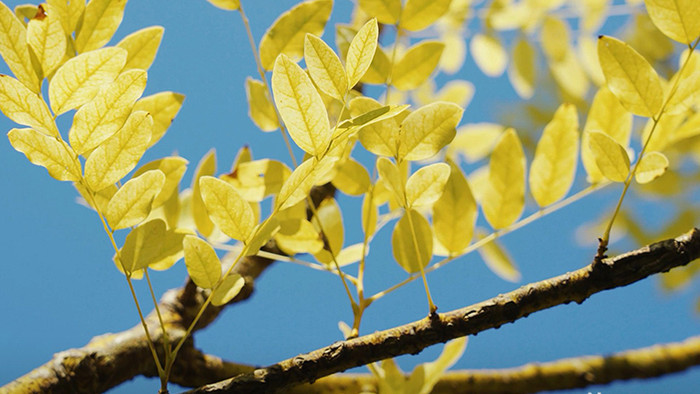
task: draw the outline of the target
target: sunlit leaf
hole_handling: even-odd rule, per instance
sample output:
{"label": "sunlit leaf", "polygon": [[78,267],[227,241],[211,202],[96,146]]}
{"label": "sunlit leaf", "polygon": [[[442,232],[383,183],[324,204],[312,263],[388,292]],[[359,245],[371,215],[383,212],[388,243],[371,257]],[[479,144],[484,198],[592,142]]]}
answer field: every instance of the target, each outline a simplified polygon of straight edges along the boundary
{"label": "sunlit leaf", "polygon": [[272,78],[272,87],[276,105],[291,137],[298,146],[308,153],[317,156],[322,155],[326,150],[330,142],[331,136],[329,121],[323,101],[305,72],[285,55],[280,55],[275,63]]}
{"label": "sunlit leaf", "polygon": [[540,207],[545,207],[563,198],[568,192],[574,180],[577,162],[579,134],[578,129],[578,118],[575,106],[571,104],[562,104],[555,113],[552,120],[547,124],[537,145],[536,151],[530,169],[529,185],[533,196]]}
{"label": "sunlit leaf", "polygon": [[25,154],[29,161],[37,165],[44,167],[48,170],[49,175],[58,180],[65,181],[77,181],[81,179],[81,167],[76,154],[68,146],[54,138],[38,132],[32,129],[12,129],[8,134],[8,138],[14,149]]}
{"label": "sunlit leaf", "polygon": [[446,13],[452,0],[407,0],[402,11],[400,21],[400,27],[410,31],[417,31],[425,29]]}
{"label": "sunlit leaf", "polygon": [[365,74],[369,68],[373,60],[377,48],[378,34],[378,27],[376,19],[371,19],[359,30],[352,40],[349,46],[346,59],[346,70],[348,81],[348,88],[354,87]]}
{"label": "sunlit leaf", "polygon": [[416,387],[416,394],[430,394],[437,383],[446,371],[458,361],[464,352],[467,345],[468,337],[462,337],[447,342],[444,347],[439,357],[434,361],[418,365],[412,372],[406,385],[411,388]]}
{"label": "sunlit leaf", "polygon": [[635,178],[638,183],[642,184],[650,182],[664,174],[669,165],[669,162],[665,155],[659,152],[654,151],[645,154],[642,158],[635,173]]}
{"label": "sunlit leaf", "polygon": [[362,10],[369,15],[376,18],[379,23],[391,25],[396,23],[398,21],[402,6],[401,0],[358,0],[358,3]]}
{"label": "sunlit leaf", "polygon": [[433,206],[433,227],[437,240],[451,253],[458,254],[470,244],[473,236],[474,227],[478,212],[476,202],[466,178],[460,168],[450,161],[451,172],[441,197]]}
{"label": "sunlit leaf", "polygon": [[7,75],[0,74],[0,109],[7,117],[16,122],[23,125],[29,126],[43,133],[53,136],[59,136],[59,132],[51,114],[45,102],[39,96],[17,80]]}
{"label": "sunlit leaf", "polygon": [[281,222],[279,231],[274,236],[277,245],[281,250],[290,255],[301,253],[309,253],[313,254],[318,252],[323,248],[324,244],[323,239],[312,223],[305,219],[289,219]]}
{"label": "sunlit leaf", "polygon": [[145,164],[135,171],[133,177],[134,178],[150,170],[160,170],[165,176],[165,181],[160,191],[155,197],[152,204],[153,208],[159,207],[166,202],[177,189],[181,179],[186,171],[188,162],[186,159],[176,156],[172,156],[155,160]]}
{"label": "sunlit leaf", "polygon": [[309,192],[318,179],[324,176],[330,171],[337,160],[337,158],[327,156],[320,160],[313,158],[308,159],[299,165],[292,173],[282,187],[276,199],[275,204],[276,209],[282,210],[293,206],[307,197]]}
{"label": "sunlit leaf", "polygon": [[675,40],[685,44],[691,44],[697,39],[700,34],[700,8],[695,0],[645,0],[647,12],[656,26],[666,35]]}
{"label": "sunlit leaf", "polygon": [[220,279],[222,274],[221,263],[213,247],[207,242],[193,235],[186,235],[183,240],[184,258],[188,274],[197,286],[206,289],[212,289]]}
{"label": "sunlit leaf", "polygon": [[93,99],[81,107],[75,114],[73,124],[69,132],[69,141],[78,154],[89,152],[115,133],[122,127],[131,113],[134,104],[144,91],[147,81],[146,71],[140,70],[133,70],[122,73],[111,83],[105,85]]}
{"label": "sunlit leaf", "polygon": [[234,11],[239,9],[240,7],[240,0],[206,0],[208,1],[213,5],[219,8],[226,10]]}
{"label": "sunlit leaf", "polygon": [[489,76],[494,77],[500,76],[505,71],[508,60],[508,56],[505,50],[496,37],[479,34],[475,34],[470,41],[470,51],[476,64],[483,73]]}
{"label": "sunlit leaf", "polygon": [[381,179],[383,180],[384,184],[393,194],[397,200],[402,206],[406,206],[404,176],[403,178],[397,165],[389,159],[381,156],[377,161],[377,170]]}
{"label": "sunlit leaf", "polygon": [[201,194],[200,181],[201,177],[214,175],[216,167],[216,151],[212,149],[204,155],[198,164],[192,181],[192,187],[191,214],[197,229],[205,238],[210,236],[213,232],[214,228],[214,224],[211,220]]}
{"label": "sunlit leaf", "polygon": [[655,70],[639,53],[623,42],[611,37],[601,36],[598,42],[598,52],[601,65],[609,89],[620,101],[625,108],[635,114],[643,116],[652,117],[658,113],[662,106],[663,92],[659,78]]}
{"label": "sunlit leaf", "polygon": [[373,236],[376,230],[379,211],[377,205],[374,201],[373,194],[374,189],[371,193],[367,193],[363,199],[362,208],[362,214],[361,218],[362,222],[362,227],[365,234],[369,237]]}
{"label": "sunlit leaf", "polygon": [[333,0],[308,0],[297,5],[281,15],[265,33],[261,40],[259,49],[262,66],[267,70],[271,70],[278,56],[284,54],[293,59],[302,58],[305,34],[309,33],[320,36],[331,13]]}
{"label": "sunlit leaf", "polygon": [[393,68],[390,60],[387,54],[381,45],[377,45],[372,60],[368,69],[362,77],[361,82],[368,84],[383,84],[387,82],[389,71]]}
{"label": "sunlit leaf", "polygon": [[391,75],[391,85],[400,90],[410,90],[419,86],[428,79],[436,68],[442,54],[444,47],[443,42],[427,40],[418,43],[408,49],[401,58],[394,66]]}
{"label": "sunlit leaf", "polygon": [[146,70],[150,67],[154,60],[162,39],[164,30],[163,26],[151,26],[132,33],[122,39],[116,46],[127,50],[128,54],[124,70],[134,69],[132,68]]}
{"label": "sunlit leaf", "polygon": [[268,219],[256,226],[252,236],[246,245],[248,249],[246,255],[254,255],[279,231],[280,227],[279,221],[274,217],[269,217]]}
{"label": "sunlit leaf", "polygon": [[86,204],[95,210],[99,210],[99,212],[106,212],[107,206],[118,189],[117,185],[112,185],[97,192],[91,194],[83,184],[78,182],[74,182],[74,186],[85,201]]}
{"label": "sunlit leaf", "polygon": [[210,176],[205,176],[199,179],[200,189],[201,195],[212,222],[225,234],[233,239],[246,242],[256,224],[254,215],[250,206],[231,185],[224,181]]}
{"label": "sunlit leaf", "polygon": [[408,178],[405,188],[407,207],[412,208],[432,204],[440,198],[442,194],[450,174],[450,166],[444,163],[435,163],[430,165],[423,167],[418,170]]}
{"label": "sunlit leaf", "polygon": [[348,89],[348,78],[344,68],[338,57],[335,53],[323,40],[316,36],[311,34],[307,34],[304,43],[304,58],[310,75],[315,84],[326,94],[342,102]]}
{"label": "sunlit leaf", "polygon": [[625,148],[618,143],[606,134],[598,131],[591,131],[589,134],[589,145],[596,164],[602,175],[614,182],[624,182],[629,174],[630,161]]}
{"label": "sunlit leaf", "polygon": [[75,45],[76,50],[80,53],[88,52],[101,47],[107,43],[113,36],[122,21],[124,10],[127,0],[92,0],[87,3],[80,27],[76,34]]}
{"label": "sunlit leaf", "polygon": [[408,209],[397,223],[392,234],[392,251],[395,259],[404,270],[409,273],[413,273],[420,272],[421,268],[427,266],[431,259],[433,247],[433,238],[431,229],[427,219],[413,209]]}
{"label": "sunlit leaf", "polygon": [[133,226],[146,219],[151,210],[153,199],[161,190],[165,182],[165,176],[160,170],[150,170],[137,177],[130,180],[123,185],[110,200],[105,213],[105,217],[110,226],[113,230],[117,230]]}
{"label": "sunlit leaf", "polygon": [[491,123],[474,123],[461,126],[457,129],[457,133],[453,141],[448,145],[447,152],[447,156],[450,157],[457,153],[463,155],[468,163],[472,163],[484,158],[490,153],[505,129],[502,125]]}
{"label": "sunlit leaf", "polygon": [[275,109],[268,95],[267,89],[264,83],[249,76],[246,80],[246,92],[249,108],[249,115],[251,119],[257,127],[266,132],[275,130],[279,127],[279,123]]}
{"label": "sunlit leaf", "polygon": [[53,12],[54,8],[46,4],[41,7],[47,7],[46,13],[43,18],[34,18],[29,21],[27,28],[27,43],[31,47],[41,66],[42,74],[48,77],[62,62],[66,53],[67,42],[65,33],[58,13]]}
{"label": "sunlit leaf", "polygon": [[262,201],[265,197],[278,192],[291,173],[290,169],[283,163],[275,160],[267,159],[248,161],[235,165],[233,172],[222,177],[222,179],[232,184],[245,200],[257,202]]}
{"label": "sunlit leaf", "polygon": [[226,304],[236,296],[241,290],[245,284],[245,280],[238,274],[230,273],[216,289],[214,289],[211,303],[215,306],[220,306]]}
{"label": "sunlit leaf", "polygon": [[401,124],[400,142],[398,153],[399,158],[407,160],[422,160],[434,156],[445,146],[451,142],[456,133],[455,128],[462,117],[463,109],[453,103],[437,102],[422,107],[408,115]]}
{"label": "sunlit leaf", "polygon": [[167,91],[144,97],[138,100],[134,106],[134,111],[147,111],[153,117],[154,123],[153,132],[150,143],[151,146],[160,140],[165,133],[182,106],[185,96],[181,94]]}
{"label": "sunlit leaf", "polygon": [[[375,154],[385,156],[393,156],[397,155],[399,126],[395,119],[388,119],[377,123],[363,127],[359,133],[359,139],[363,146],[369,151]],[[382,107],[382,105],[373,99],[366,97],[359,97],[350,101],[349,108],[352,116],[357,116]]]}
{"label": "sunlit leaf", "polygon": [[499,229],[507,227],[516,221],[522,213],[524,207],[525,177],[525,171],[526,161],[521,143],[514,129],[508,129],[501,137],[492,154],[489,165],[489,174],[488,183],[483,200],[481,201],[485,218],[494,229]]}
{"label": "sunlit leaf", "polygon": [[461,31],[457,30],[455,31],[448,31],[442,34],[442,40],[445,45],[438,67],[447,74],[454,74],[461,70],[466,59],[467,51],[466,41]]}
{"label": "sunlit leaf", "polygon": [[166,235],[166,226],[164,221],[159,219],[155,219],[144,223],[137,227],[128,234],[119,254],[124,270],[130,274],[143,269],[162,258],[163,254],[163,246],[161,243]]}
{"label": "sunlit leaf", "polygon": [[[512,259],[503,247],[496,239],[487,243],[478,249],[480,255],[490,270],[503,279],[512,282],[519,282],[521,278],[521,274]],[[483,234],[479,234],[480,239],[484,238]]]}
{"label": "sunlit leaf", "polygon": [[546,56],[555,61],[562,61],[569,50],[569,32],[567,24],[560,19],[550,16],[544,18],[541,33],[542,48]]}
{"label": "sunlit leaf", "polygon": [[134,168],[146,150],[151,137],[153,121],[150,115],[142,110],[131,114],[121,129],[93,151],[86,161],[85,166],[85,179],[92,190],[98,191],[118,181]]}
{"label": "sunlit leaf", "polygon": [[91,100],[98,92],[102,85],[113,81],[122,69],[126,61],[127,51],[121,48],[109,47],[88,52],[75,57],[65,62],[56,72],[49,85],[49,99],[55,115],[59,115],[69,110],[74,109]]}
{"label": "sunlit leaf", "polygon": [[536,53],[534,48],[527,40],[520,37],[516,42],[512,50],[512,61],[508,69],[508,76],[511,83],[517,94],[524,99],[528,99],[533,96],[535,88],[536,76]]}
{"label": "sunlit leaf", "polygon": [[20,82],[22,82],[27,88],[36,93],[40,92],[41,82],[32,64],[27,44],[27,31],[24,25],[20,21],[4,3],[0,2],[0,54],[7,65]]}
{"label": "sunlit leaf", "polygon": [[320,262],[326,264],[331,264],[333,260],[340,252],[342,248],[344,240],[344,229],[341,211],[339,206],[334,198],[330,198],[322,201],[316,209],[316,215],[310,220],[318,232],[324,234],[324,249],[314,254],[314,257]]}
{"label": "sunlit leaf", "polygon": [[367,191],[371,182],[368,171],[361,164],[354,160],[350,159],[343,162],[336,167],[337,172],[332,181],[333,185],[345,194],[354,195],[361,195]]}

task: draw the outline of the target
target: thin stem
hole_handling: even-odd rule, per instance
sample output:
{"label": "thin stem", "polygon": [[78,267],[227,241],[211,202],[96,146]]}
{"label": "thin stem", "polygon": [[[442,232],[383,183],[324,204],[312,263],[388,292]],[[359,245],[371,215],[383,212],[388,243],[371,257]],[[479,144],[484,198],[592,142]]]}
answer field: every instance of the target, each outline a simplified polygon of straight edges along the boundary
{"label": "thin stem", "polygon": [[158,304],[157,299],[156,299],[148,271],[148,268],[145,268],[144,271],[145,278],[146,278],[149,290],[159,322],[162,330],[163,336],[163,345],[166,358],[166,365],[170,364],[170,347],[169,338]]}
{"label": "thin stem", "polygon": [[433,302],[425,274],[425,270],[421,261],[420,260],[421,255],[415,230],[415,227],[412,219],[410,210],[406,212],[408,219],[414,246],[414,251],[419,267],[429,305],[429,315],[433,315],[437,310],[437,308]]}

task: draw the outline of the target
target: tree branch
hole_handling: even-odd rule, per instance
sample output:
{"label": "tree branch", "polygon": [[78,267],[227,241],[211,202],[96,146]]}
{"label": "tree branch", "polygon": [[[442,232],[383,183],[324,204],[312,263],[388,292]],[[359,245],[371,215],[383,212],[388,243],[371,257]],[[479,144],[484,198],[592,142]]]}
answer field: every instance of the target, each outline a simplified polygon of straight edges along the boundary
{"label": "tree branch", "polygon": [[591,264],[579,270],[546,280],[526,285],[516,290],[468,307],[441,314],[436,318],[427,318],[408,324],[354,339],[335,343],[324,348],[286,360],[271,366],[193,390],[187,393],[250,393],[269,392],[301,383],[311,383],[320,378],[358,366],[404,354],[416,354],[426,347],[455,338],[474,334],[512,322],[531,313],[574,301],[580,304],[594,293],[630,284],[654,274],[667,271],[675,267],[685,265],[700,256],[700,230],[694,229],[674,239],[665,240],[613,258],[608,258],[595,265]]}

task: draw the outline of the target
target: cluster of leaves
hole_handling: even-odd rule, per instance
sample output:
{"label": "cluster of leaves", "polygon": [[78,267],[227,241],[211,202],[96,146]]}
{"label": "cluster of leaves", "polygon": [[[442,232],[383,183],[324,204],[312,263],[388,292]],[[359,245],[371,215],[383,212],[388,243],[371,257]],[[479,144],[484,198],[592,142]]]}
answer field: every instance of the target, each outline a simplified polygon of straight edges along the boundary
{"label": "cluster of leaves", "polygon": [[[292,169],[278,159],[253,159],[249,148],[242,148],[230,171],[217,177],[215,152],[210,152],[199,162],[189,190],[178,188],[189,162],[173,155],[136,167],[145,151],[162,137],[183,103],[183,95],[165,92],[141,98],[164,29],[154,26],[136,32],[105,48],[121,21],[126,0],[50,1],[46,4],[18,6],[14,13],[0,3],[0,52],[16,78],[0,74],[0,109],[9,119],[31,128],[13,129],[7,135],[13,147],[58,180],[72,182],[86,201],[98,214],[115,249],[115,262],[128,281],[148,275],[148,269],[164,270],[183,257],[189,274],[197,286],[211,291],[205,305],[224,305],[242,289],[243,279],[231,271],[241,257],[256,254],[271,239],[285,255],[307,254],[317,260],[309,265],[336,273],[344,283],[355,316],[346,336],[357,336],[363,312],[372,302],[409,281],[422,277],[431,315],[438,309],[431,298],[425,273],[477,249],[496,273],[509,280],[518,280],[519,273],[495,238],[610,182],[624,183],[624,192],[603,237],[605,243],[631,181],[647,184],[674,166],[667,153],[692,140],[697,146],[700,62],[695,48],[700,34],[700,13],[692,1],[646,1],[651,22],[665,35],[689,47],[681,56],[677,72],[666,82],[643,55],[621,40],[601,35],[596,45],[582,35],[578,41],[585,63],[571,47],[567,24],[552,14],[564,1],[495,1],[485,8],[485,32],[471,36],[470,49],[476,62],[488,76],[503,74],[509,61],[495,32],[517,28],[521,33],[514,42],[509,76],[517,93],[525,99],[536,93],[536,50],[527,37],[538,36],[551,73],[567,101],[556,109],[540,136],[529,165],[520,135],[514,128],[493,124],[459,125],[474,88],[468,81],[452,81],[435,93],[434,77],[441,70],[450,74],[461,67],[466,47],[463,36],[471,8],[467,0],[358,0],[353,24],[336,27],[336,51],[321,38],[333,7],[333,0],[307,0],[284,12],[265,33],[254,53],[261,77],[246,80],[251,119],[265,133],[279,129],[305,154],[298,166],[291,146]],[[364,295],[364,267],[374,235],[393,219],[392,244],[394,258],[409,275],[408,280],[372,296]],[[362,242],[346,246],[341,207],[332,196],[315,207],[308,196],[312,187],[329,183],[346,195],[361,197]],[[584,2],[583,32],[589,36],[598,29],[608,2]],[[637,160],[631,165],[632,115],[648,118]],[[444,359],[423,368],[431,371],[416,391],[427,390],[458,352],[453,345]],[[582,135],[579,130],[579,102],[585,102],[589,80],[600,86],[590,106]],[[565,200],[575,179],[579,152],[591,185]],[[182,342],[174,346],[165,341],[165,366],[152,351],[164,383]],[[396,382],[396,367],[389,363],[371,369],[389,388]],[[76,110],[65,140],[56,124],[57,116]],[[472,163],[488,158],[488,164],[466,177],[460,163],[462,156]],[[222,264],[215,249],[230,249],[229,240],[237,241],[231,264]],[[248,25],[238,0],[209,0],[218,7],[239,11]],[[380,44],[380,26],[395,33],[390,51]],[[539,209],[523,220],[528,187]],[[363,94],[364,85],[385,86],[383,98]],[[492,233],[475,229],[479,205]],[[374,155],[369,166],[357,159],[356,147]],[[416,40],[418,31],[436,31],[440,38]],[[118,248],[113,233],[128,230],[124,244]],[[263,219],[261,204],[270,197],[269,214]],[[357,275],[348,275],[346,265],[358,262]],[[42,91],[43,79],[48,79],[48,101]]]}

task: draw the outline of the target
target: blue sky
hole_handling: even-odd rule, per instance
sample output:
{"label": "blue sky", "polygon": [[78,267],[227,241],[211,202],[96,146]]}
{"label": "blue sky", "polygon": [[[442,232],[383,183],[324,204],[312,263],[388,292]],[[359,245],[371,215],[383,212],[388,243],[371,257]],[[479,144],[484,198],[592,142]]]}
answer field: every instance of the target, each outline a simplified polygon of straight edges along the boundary
{"label": "blue sky", "polygon": [[[95,335],[127,329],[137,323],[137,316],[125,282],[110,260],[113,252],[95,213],[74,202],[77,194],[71,184],[52,180],[44,169],[32,165],[6,141],[0,143],[0,196],[2,261],[0,360],[0,384],[4,384],[48,361],[55,352],[84,345]],[[260,133],[248,118],[244,86],[246,76],[257,74],[239,14],[216,9],[204,1],[132,1],[127,4],[124,21],[112,43],[135,30],[152,25],[165,26],[165,37],[150,73],[146,95],[169,89],[187,95],[184,106],[166,136],[144,157],[145,162],[176,152],[191,162],[184,183],[188,186],[196,163],[211,147],[216,147],[219,173],[227,170],[241,145],[250,144],[255,158],[271,157],[288,162],[287,153],[279,133]],[[698,292],[698,281],[680,293],[663,294],[655,278],[613,291],[595,295],[582,305],[563,305],[470,338],[468,348],[455,368],[500,368],[589,354],[601,354],[681,340],[698,333],[698,316],[693,314],[693,305]],[[196,334],[196,344],[203,350],[234,361],[265,365],[341,340],[337,321],[351,321],[352,315],[340,281],[333,275],[279,262],[264,274],[251,301],[228,309],[215,324]],[[502,280],[488,270],[476,253],[428,275],[433,297],[441,312],[478,302],[529,283],[579,268],[590,261],[595,251],[593,245],[580,246],[575,239],[575,229],[611,210],[621,189],[613,186],[528,226],[502,239],[522,271],[522,282],[515,284]],[[364,334],[423,318],[427,308],[422,283],[416,281],[370,306],[360,328]],[[517,98],[505,78],[485,78],[469,58],[458,76],[475,83],[476,96],[465,112],[462,122],[498,121],[499,103],[513,103]],[[367,269],[366,287],[374,293],[406,277],[390,255],[390,225],[376,237]],[[621,383],[571,392],[689,392],[700,384],[700,370],[695,370],[652,381]],[[279,0],[271,2],[243,2],[257,41],[276,17],[296,2]],[[346,244],[360,241],[359,199],[342,196],[340,200],[349,234]],[[157,293],[183,284],[187,272],[180,261],[171,270],[153,275]],[[115,393],[155,392],[158,382],[138,378],[111,391]],[[413,356],[400,357],[399,364],[405,370],[438,356],[440,345]],[[352,4],[349,0],[336,0],[331,23],[347,21]],[[0,116],[0,129],[4,134],[16,125]],[[667,213],[646,202],[652,216]],[[613,246],[619,250],[636,246],[629,241]],[[579,175],[573,190],[584,188],[584,180]],[[148,300],[143,284],[139,282],[141,300]],[[69,119],[62,119],[61,130],[67,131]],[[333,44],[331,28],[325,38]],[[11,7],[23,2],[5,1]],[[3,63],[0,72],[8,73]]]}

